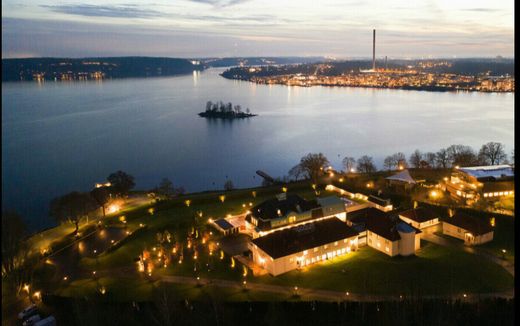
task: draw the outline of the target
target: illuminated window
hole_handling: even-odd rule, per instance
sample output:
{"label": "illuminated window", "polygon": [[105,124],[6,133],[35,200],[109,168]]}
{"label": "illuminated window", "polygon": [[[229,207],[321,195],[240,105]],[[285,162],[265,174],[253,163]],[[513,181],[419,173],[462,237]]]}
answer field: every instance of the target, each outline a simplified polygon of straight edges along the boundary
{"label": "illuminated window", "polygon": [[341,250],[337,250],[336,253],[338,255],[342,254],[341,253]]}
{"label": "illuminated window", "polygon": [[499,195],[502,196],[504,195],[504,192],[499,192]]}
{"label": "illuminated window", "polygon": [[336,247],[338,244],[337,240],[334,244]]}
{"label": "illuminated window", "polygon": [[327,256],[328,255],[324,254],[322,256],[322,260],[326,260]]}
{"label": "illuminated window", "polygon": [[381,247],[380,242],[377,243],[377,244],[378,249],[379,248]]}
{"label": "illuminated window", "polygon": [[306,250],[304,250],[303,253],[303,255],[307,255],[308,251]]}
{"label": "illuminated window", "polygon": [[494,196],[498,196],[498,192],[494,192]]}
{"label": "illuminated window", "polygon": [[328,245],[324,245],[324,249],[327,249],[328,247]]}
{"label": "illuminated window", "polygon": [[386,247],[385,250],[387,252],[389,252],[389,247]]}
{"label": "illuminated window", "polygon": [[294,260],[294,258],[290,258],[289,261],[289,262],[293,262]]}
{"label": "illuminated window", "polygon": [[317,252],[318,250],[317,246],[315,249],[314,247],[314,252]]}
{"label": "illuminated window", "polygon": [[488,193],[484,193],[484,197],[488,197]]}
{"label": "illuminated window", "polygon": [[343,239],[345,240],[342,242],[347,243],[347,239]]}

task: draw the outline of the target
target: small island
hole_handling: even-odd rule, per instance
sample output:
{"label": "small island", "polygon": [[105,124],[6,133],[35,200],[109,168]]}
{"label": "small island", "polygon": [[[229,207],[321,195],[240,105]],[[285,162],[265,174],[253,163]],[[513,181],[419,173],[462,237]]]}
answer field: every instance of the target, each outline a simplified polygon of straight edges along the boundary
{"label": "small island", "polygon": [[208,101],[206,105],[206,111],[198,114],[200,117],[211,118],[230,119],[243,118],[247,118],[252,117],[257,115],[255,114],[251,114],[248,107],[244,113],[240,105],[233,106],[231,102],[226,104],[221,101],[217,103],[213,103],[212,101]]}

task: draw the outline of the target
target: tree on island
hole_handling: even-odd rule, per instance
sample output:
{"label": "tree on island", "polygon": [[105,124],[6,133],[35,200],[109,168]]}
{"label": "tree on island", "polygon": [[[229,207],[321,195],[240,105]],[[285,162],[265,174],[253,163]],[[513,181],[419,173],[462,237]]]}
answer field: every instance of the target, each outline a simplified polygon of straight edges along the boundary
{"label": "tree on island", "polygon": [[102,209],[103,217],[107,216],[105,212],[106,208],[106,204],[109,202],[110,198],[110,193],[108,188],[106,187],[97,187],[99,188],[94,188],[90,193],[90,195]]}
{"label": "tree on island", "polygon": [[119,171],[113,173],[108,176],[107,179],[111,184],[111,187],[116,194],[122,196],[126,195],[131,189],[135,186],[134,177],[124,172],[119,170]]}
{"label": "tree on island", "polygon": [[372,173],[377,171],[377,170],[373,162],[373,161],[372,157],[365,155],[361,157],[357,160],[357,165],[359,172],[366,173]]}
{"label": "tree on island", "polygon": [[329,166],[329,160],[321,153],[314,154],[310,153],[305,156],[301,158],[299,165],[304,174],[314,182],[317,182],[318,178],[325,167]]}
{"label": "tree on island", "polygon": [[230,191],[234,189],[234,185],[232,181],[233,180],[227,180],[224,184],[224,190],[226,191]]}
{"label": "tree on island", "polygon": [[496,142],[490,142],[482,146],[478,154],[479,159],[482,164],[489,165],[487,164],[493,165],[497,165],[506,160],[507,156],[504,150],[504,145],[500,143]]}
{"label": "tree on island", "polygon": [[351,173],[355,167],[356,161],[354,157],[344,157],[342,161],[343,166],[346,173]]}
{"label": "tree on island", "polygon": [[94,199],[87,193],[82,193],[74,191],[63,196],[55,198],[50,202],[50,215],[55,218],[58,223],[66,221],[75,225],[75,234],[78,234],[80,220],[98,207]]}

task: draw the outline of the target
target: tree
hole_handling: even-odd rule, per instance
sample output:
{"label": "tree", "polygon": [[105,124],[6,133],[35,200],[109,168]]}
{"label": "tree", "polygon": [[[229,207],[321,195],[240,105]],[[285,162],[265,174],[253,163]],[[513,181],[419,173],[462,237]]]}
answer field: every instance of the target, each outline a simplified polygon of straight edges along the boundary
{"label": "tree", "polygon": [[175,193],[175,188],[174,190],[173,183],[167,178],[163,178],[157,188],[157,192],[162,195],[168,197],[172,197]]}
{"label": "tree", "polygon": [[359,158],[357,162],[357,166],[359,171],[365,173],[371,173],[376,171],[377,170],[373,162],[373,158],[366,155],[365,155],[360,158]]}
{"label": "tree", "polygon": [[25,247],[26,242],[21,240],[27,235],[27,227],[21,216],[15,212],[11,211],[2,211],[2,225],[1,229],[2,255],[2,276],[5,276],[18,267],[18,265],[22,260],[18,259]]}
{"label": "tree", "polygon": [[52,200],[50,206],[50,215],[60,222],[66,221],[75,224],[75,234],[77,234],[79,229],[79,222],[82,218],[87,216],[91,212],[97,208],[94,199],[87,193],[82,193],[74,191],[61,197],[58,197]]}
{"label": "tree", "polygon": [[393,167],[397,165],[397,164],[395,160],[393,155],[389,155],[391,156],[387,156],[384,160],[384,168],[389,171],[393,169]]}
{"label": "tree", "polygon": [[452,166],[470,166],[477,163],[477,157],[472,148],[468,146],[462,145],[452,145],[446,149],[448,153],[448,156]]}
{"label": "tree", "polygon": [[450,162],[449,154],[447,150],[448,149],[441,148],[436,154],[436,166],[444,168],[446,168],[449,166]]}
{"label": "tree", "polygon": [[90,193],[90,195],[95,201],[102,209],[103,215],[104,218],[105,216],[105,207],[108,202],[110,198],[110,194],[108,189],[106,188],[108,187],[100,187],[98,188],[94,188]]}
{"label": "tree", "polygon": [[292,168],[288,171],[289,178],[293,179],[296,181],[298,181],[301,176],[305,173],[302,169],[299,163]]}
{"label": "tree", "polygon": [[483,164],[497,165],[506,160],[507,156],[504,150],[504,145],[500,143],[496,142],[490,142],[482,146],[478,154],[479,159]]}
{"label": "tree", "polygon": [[435,153],[431,152],[426,152],[428,153],[424,154],[424,159],[432,169],[434,167],[436,166],[436,162],[437,158]]}
{"label": "tree", "polygon": [[320,173],[325,167],[329,165],[328,159],[321,153],[314,154],[310,153],[305,156],[301,158],[299,165],[302,170],[307,176],[307,178],[310,178],[313,182],[317,182],[318,176],[319,178]]}
{"label": "tree", "polygon": [[206,104],[206,112],[211,111],[213,106],[213,103],[210,101],[209,100]]}
{"label": "tree", "polygon": [[226,191],[230,191],[234,189],[234,186],[232,180],[227,180],[224,185],[224,190]]}
{"label": "tree", "polygon": [[400,169],[403,168],[403,169],[408,167],[408,163],[407,163],[405,154],[401,152],[399,152],[392,155],[396,164],[396,167]]}
{"label": "tree", "polygon": [[348,173],[352,172],[355,167],[355,165],[356,161],[354,157],[344,157],[342,161],[344,169],[345,172]]}
{"label": "tree", "polygon": [[421,152],[417,149],[411,154],[410,158],[410,162],[414,168],[420,168],[421,166],[421,161],[423,160],[423,156]]}
{"label": "tree", "polygon": [[126,195],[135,185],[134,181],[134,177],[124,172],[119,170],[119,171],[113,173],[108,176],[107,179],[111,184],[111,186],[115,193],[119,195]]}

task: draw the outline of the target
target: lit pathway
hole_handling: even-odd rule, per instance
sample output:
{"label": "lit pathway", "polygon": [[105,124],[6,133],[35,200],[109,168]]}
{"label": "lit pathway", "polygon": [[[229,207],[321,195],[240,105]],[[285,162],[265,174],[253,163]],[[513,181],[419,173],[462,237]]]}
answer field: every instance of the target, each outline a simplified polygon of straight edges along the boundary
{"label": "lit pathway", "polygon": [[[349,301],[365,301],[369,302],[380,301],[389,301],[405,299],[407,298],[394,295],[367,295],[350,293],[342,292],[298,287],[297,292],[293,287],[247,282],[247,289],[257,291],[280,294],[285,296],[298,294],[297,295],[309,300]],[[244,288],[243,284],[239,282],[226,280],[201,278],[198,280],[192,277],[174,276],[163,276],[159,279],[164,282],[180,284],[191,284],[195,286],[199,284],[203,286],[212,286],[230,288],[239,290]],[[455,296],[451,299],[461,299],[469,301],[482,299],[488,297],[493,298],[497,297],[506,298],[514,298],[514,289],[509,291],[485,294],[467,294],[466,298],[461,295]],[[420,296],[424,299],[435,298],[449,299],[449,296]]]}
{"label": "lit pathway", "polygon": [[514,269],[514,264],[507,261],[476,247],[467,246],[462,243],[458,241],[444,238],[434,234],[427,234],[425,233],[421,235],[421,239],[434,243],[438,245],[458,248],[466,252],[473,254],[478,255],[491,261],[503,267],[507,271],[514,277],[515,276]]}

